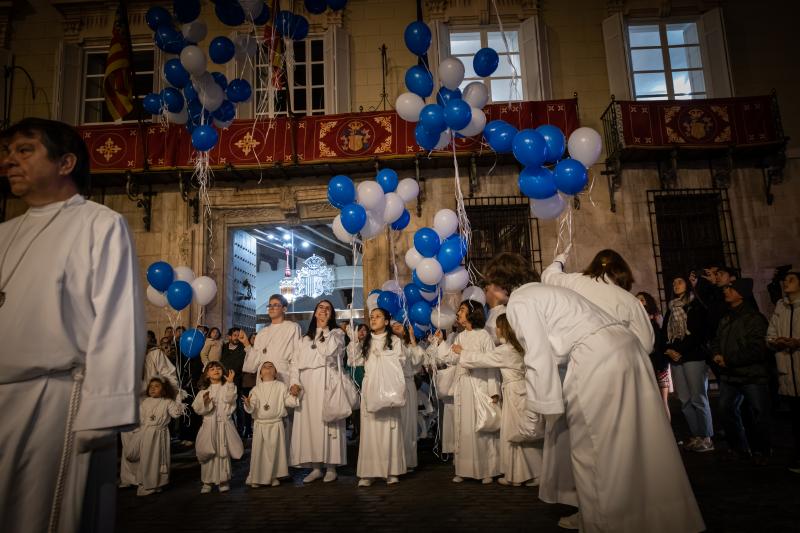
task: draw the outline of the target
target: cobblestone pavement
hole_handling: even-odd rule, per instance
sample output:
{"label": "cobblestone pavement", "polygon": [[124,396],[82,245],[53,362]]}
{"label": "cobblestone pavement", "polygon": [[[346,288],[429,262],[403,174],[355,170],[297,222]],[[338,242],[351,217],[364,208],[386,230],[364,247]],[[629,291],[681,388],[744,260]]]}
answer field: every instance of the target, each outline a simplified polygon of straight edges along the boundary
{"label": "cobblestone pavement", "polygon": [[[443,463],[426,448],[420,452],[420,467],[392,487],[378,482],[367,488],[357,488],[355,473],[356,448],[350,446],[348,465],[339,469],[339,480],[324,485],[321,480],[307,485],[302,484],[303,471],[294,470],[292,478],[279,486],[254,489],[243,486],[249,465],[249,454],[235,462],[231,491],[227,493],[200,494],[199,467],[192,452],[177,454],[173,457],[171,484],[163,493],[147,497],[136,497],[134,489],[120,489],[118,499],[117,530],[121,532],[200,531],[315,531],[326,530],[434,531],[441,532],[457,530],[564,532],[555,525],[559,517],[570,513],[573,509],[566,506],[544,504],[537,499],[537,488],[485,486],[474,480],[454,485],[452,464]],[[787,471],[790,436],[786,416],[778,413],[774,429],[775,454],[769,466],[759,467],[746,460],[729,459],[722,443],[715,452],[700,454],[683,452],[684,462],[710,532],[800,532],[800,476]],[[686,434],[679,410],[672,409],[676,435]]]}

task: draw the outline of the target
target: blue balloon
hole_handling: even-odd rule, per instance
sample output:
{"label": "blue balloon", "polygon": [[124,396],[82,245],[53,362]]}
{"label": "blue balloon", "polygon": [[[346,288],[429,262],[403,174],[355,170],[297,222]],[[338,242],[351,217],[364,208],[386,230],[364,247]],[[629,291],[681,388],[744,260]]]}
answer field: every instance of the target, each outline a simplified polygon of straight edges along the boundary
{"label": "blue balloon", "polygon": [[213,127],[207,124],[204,124],[197,127],[192,133],[191,139],[193,147],[197,150],[202,152],[207,151],[214,147],[218,141],[218,133]]}
{"label": "blue balloon", "polygon": [[385,193],[394,192],[397,188],[399,182],[397,172],[389,168],[384,168],[379,171],[376,177],[376,181],[380,184]]}
{"label": "blue balloon", "polygon": [[229,38],[222,36],[218,36],[213,39],[209,45],[208,56],[215,64],[224,64],[231,60],[235,54],[235,45]]}
{"label": "blue balloon", "polygon": [[305,6],[307,11],[312,14],[322,14],[327,8],[327,4],[326,0],[305,0]]}
{"label": "blue balloon", "polygon": [[235,118],[236,112],[236,106],[228,100],[224,100],[218,109],[212,113],[213,117],[223,122],[227,122]]}
{"label": "blue balloon", "polygon": [[492,120],[485,125],[483,133],[484,137],[488,140],[492,135],[505,125],[510,125],[507,121],[501,120]]}
{"label": "blue balloon", "polygon": [[239,2],[232,0],[217,0],[215,10],[216,15],[223,24],[230,26],[240,26],[245,20],[245,14]]}
{"label": "blue balloon", "polygon": [[275,24],[275,28],[278,34],[282,36],[289,37],[292,32],[293,18],[294,16],[292,12],[284,10],[282,10],[277,13]]}
{"label": "blue balloon", "polygon": [[153,32],[163,25],[171,25],[172,21],[171,15],[169,13],[165,8],[158,6],[152,6],[146,13],[146,22]]}
{"label": "blue balloon", "polygon": [[198,101],[200,100],[188,100],[187,109],[190,121],[191,120],[199,119],[202,115],[204,110],[203,105]]}
{"label": "blue balloon", "polygon": [[290,34],[290,38],[296,41],[300,41],[306,38],[308,34],[310,29],[308,20],[304,16],[300,15],[295,15],[293,22],[292,28]]}
{"label": "blue balloon", "polygon": [[525,166],[540,166],[545,162],[547,146],[545,141],[541,134],[532,129],[526,129],[518,132],[513,141],[513,153],[516,159]]}
{"label": "blue balloon", "polygon": [[400,301],[398,295],[390,291],[381,291],[381,293],[378,297],[377,301],[378,307],[385,310],[389,312],[390,315],[395,313],[400,307]]}
{"label": "blue balloon", "polygon": [[190,76],[189,74],[182,65],[179,58],[174,58],[167,61],[164,66],[164,75],[168,82],[173,86],[183,90],[190,81]]}
{"label": "blue balloon", "polygon": [[413,304],[409,309],[409,319],[416,323],[423,325],[429,325],[430,323],[432,309],[430,305],[427,301],[422,300]]}
{"label": "blue balloon", "polygon": [[412,272],[412,281],[421,291],[430,292],[434,292],[437,290],[437,286],[423,283],[418,277],[415,269]]}
{"label": "blue balloon", "polygon": [[160,115],[162,112],[162,99],[160,95],[156,93],[149,93],[143,100],[143,107],[149,114],[156,115]]}
{"label": "blue balloon", "polygon": [[499,125],[492,135],[487,138],[487,142],[494,151],[498,153],[509,153],[512,151],[514,138],[518,132],[514,126],[507,124]]}
{"label": "blue balloon", "polygon": [[351,203],[344,206],[341,211],[341,221],[343,226],[349,233],[354,235],[361,231],[366,223],[367,217],[366,210],[360,205],[356,203]]}
{"label": "blue balloon", "polygon": [[253,21],[253,25],[260,26],[266,24],[270,19],[271,12],[270,12],[269,8],[265,3],[261,12]]}
{"label": "blue balloon", "polygon": [[477,75],[481,77],[490,77],[495,71],[499,64],[499,57],[496,51],[491,48],[481,48],[475,55],[473,61],[473,68]]}
{"label": "blue balloon", "polygon": [[552,197],[557,192],[556,187],[556,183],[552,172],[548,169],[544,167],[525,167],[520,173],[518,181],[520,190],[525,196],[535,199],[544,199]]}
{"label": "blue balloon", "polygon": [[328,0],[328,5],[333,11],[337,11],[340,10],[344,8],[347,2],[347,0]]}
{"label": "blue balloon", "polygon": [[397,322],[401,323],[405,323],[407,319],[407,314],[405,309],[403,308],[399,308],[396,312],[392,314],[392,319]]}
{"label": "blue balloon", "polygon": [[161,261],[152,263],[148,268],[146,275],[148,283],[155,289],[160,292],[166,291],[172,283],[174,278],[174,272],[172,267],[167,262]]}
{"label": "blue balloon", "polygon": [[422,256],[428,258],[436,256],[440,247],[440,239],[437,233],[432,228],[424,227],[415,232],[413,240],[414,246]]}
{"label": "blue balloon", "polygon": [[410,214],[408,210],[404,208],[402,215],[394,222],[390,224],[391,229],[396,231],[400,231],[406,228],[410,222]]}
{"label": "blue balloon", "polygon": [[417,340],[418,340],[422,339],[427,337],[428,332],[423,330],[420,328],[415,324],[413,326],[414,335]]}
{"label": "blue balloon", "polygon": [[246,80],[239,78],[230,81],[226,90],[226,94],[229,100],[235,103],[248,101],[251,96],[252,92],[250,83]]}
{"label": "blue balloon", "polygon": [[419,287],[413,283],[409,283],[404,286],[403,290],[407,306],[411,306],[415,303],[423,300],[422,296],[421,296]]}
{"label": "blue balloon", "polygon": [[342,175],[337,175],[330,179],[328,186],[328,198],[331,204],[335,207],[341,209],[345,206],[356,202],[356,189],[352,181],[349,177]]}
{"label": "blue balloon", "polygon": [[405,83],[409,91],[410,91],[418,95],[424,99],[432,94],[434,85],[432,76],[423,66],[415,65],[408,69],[405,75]]}
{"label": "blue balloon", "polygon": [[414,21],[407,26],[404,32],[404,38],[407,48],[413,53],[419,56],[424,55],[427,51],[431,43],[432,36],[430,28],[423,22],[419,21]]}
{"label": "blue balloon", "polygon": [[424,149],[429,151],[434,149],[439,140],[440,134],[434,131],[428,130],[422,123],[418,123],[415,127],[415,139],[418,145]]}
{"label": "blue balloon", "polygon": [[545,162],[552,163],[556,162],[561,159],[565,151],[566,145],[566,139],[562,131],[558,127],[547,124],[536,128],[536,131],[540,133],[544,139],[546,144],[546,157]]}
{"label": "blue balloon", "polygon": [[183,88],[184,97],[188,102],[197,101],[199,102],[199,96],[191,81],[189,81]]}
{"label": "blue balloon", "polygon": [[462,99],[462,93],[460,89],[451,90],[443,86],[437,91],[437,103],[444,108],[452,99]]}
{"label": "blue balloon", "polygon": [[427,130],[441,134],[447,127],[444,117],[444,109],[441,105],[435,104],[426,104],[420,112],[420,116],[419,123],[423,125]]}
{"label": "blue balloon", "polygon": [[162,50],[174,54],[179,54],[186,44],[185,40],[181,32],[177,31],[170,25],[165,24],[158,27],[154,35],[155,44]]}
{"label": "blue balloon", "polygon": [[582,191],[588,182],[587,169],[581,162],[571,158],[567,158],[558,162],[555,168],[555,184],[558,189],[566,194],[573,195]]}
{"label": "blue balloon", "polygon": [[200,16],[201,8],[199,0],[175,0],[173,3],[173,10],[178,21],[185,24],[194,21]]}
{"label": "blue balloon", "polygon": [[187,282],[182,280],[172,281],[166,292],[166,296],[169,303],[177,312],[187,307],[191,303],[193,294],[191,285]]}
{"label": "blue balloon", "polygon": [[466,254],[466,245],[462,241],[460,235],[457,239],[445,240],[442,244],[437,254],[437,259],[445,273],[450,272],[458,267]]}
{"label": "blue balloon", "polygon": [[217,84],[225,91],[228,85],[228,81],[225,75],[219,72],[211,72],[212,76]]}
{"label": "blue balloon", "polygon": [[178,90],[172,87],[166,87],[161,92],[161,98],[168,111],[175,113],[180,112],[184,106],[184,97]]}
{"label": "blue balloon", "polygon": [[198,329],[194,329],[185,330],[181,335],[179,342],[181,351],[182,354],[189,359],[193,359],[199,356],[205,343],[205,336]]}
{"label": "blue balloon", "polygon": [[471,108],[467,102],[459,99],[451,99],[444,108],[444,119],[447,126],[454,130],[459,130],[464,128],[469,124],[472,117]]}

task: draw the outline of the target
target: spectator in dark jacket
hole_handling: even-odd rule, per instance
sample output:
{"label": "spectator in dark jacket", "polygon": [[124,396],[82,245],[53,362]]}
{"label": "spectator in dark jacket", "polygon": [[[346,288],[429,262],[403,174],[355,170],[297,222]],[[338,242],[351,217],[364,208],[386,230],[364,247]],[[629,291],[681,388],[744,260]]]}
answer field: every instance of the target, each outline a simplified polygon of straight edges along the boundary
{"label": "spectator in dark jacket", "polygon": [[241,340],[241,336],[247,336],[246,332],[239,328],[233,327],[228,330],[228,342],[223,344],[221,353],[220,362],[225,369],[235,371],[234,382],[237,388],[237,407],[235,415],[235,421],[238,432],[241,436],[246,437],[252,429],[250,422],[250,418],[244,410],[241,396],[249,394],[249,389],[243,389],[242,382],[242,376],[243,366],[246,355],[246,351],[244,345]]}
{"label": "spectator in dark jacket", "polygon": [[[747,302],[752,298],[752,279],[737,279],[722,290],[730,311],[720,322],[712,347],[713,359],[721,370],[720,397],[720,409],[727,440],[732,451],[745,455],[753,454],[757,464],[765,464],[770,451],[769,436],[769,398],[766,335],[768,324],[767,319]],[[742,423],[741,408],[747,409],[750,415],[746,432]]]}
{"label": "spectator in dark jacket", "polygon": [[669,361],[664,353],[665,340],[662,331],[663,318],[658,305],[654,297],[646,292],[639,292],[636,296],[646,311],[655,335],[655,339],[653,351],[649,355],[655,374],[656,379],[664,404],[668,419],[671,419],[671,414],[669,409],[668,398],[671,382],[670,381],[670,368]]}
{"label": "spectator in dark jacket", "polygon": [[707,393],[708,385],[706,361],[707,353],[707,312],[705,308],[695,296],[687,279],[679,275],[672,280],[673,297],[670,301],[663,325],[662,334],[666,340],[664,350],[671,363],[674,387],[682,406],[682,411],[687,421],[691,435],[685,447],[688,451],[705,452],[714,450],[712,439],[713,429],[711,412]]}

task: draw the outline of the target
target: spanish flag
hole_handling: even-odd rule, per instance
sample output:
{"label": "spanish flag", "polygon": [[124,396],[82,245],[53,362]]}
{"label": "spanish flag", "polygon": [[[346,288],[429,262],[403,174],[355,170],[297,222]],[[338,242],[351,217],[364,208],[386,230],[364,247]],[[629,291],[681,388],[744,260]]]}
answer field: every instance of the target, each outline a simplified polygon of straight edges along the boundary
{"label": "spanish flag", "polygon": [[133,97],[131,64],[132,54],[127,13],[125,2],[121,1],[117,10],[105,68],[104,83],[105,102],[112,117],[116,120],[121,120],[133,110]]}

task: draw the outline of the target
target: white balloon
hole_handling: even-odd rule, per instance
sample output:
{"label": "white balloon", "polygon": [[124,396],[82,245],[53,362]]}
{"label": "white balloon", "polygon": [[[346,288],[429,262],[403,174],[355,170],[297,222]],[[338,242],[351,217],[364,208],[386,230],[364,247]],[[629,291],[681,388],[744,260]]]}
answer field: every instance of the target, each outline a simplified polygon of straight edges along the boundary
{"label": "white balloon", "polygon": [[238,0],[245,14],[248,19],[253,20],[257,18],[261,13],[264,7],[263,0]]}
{"label": "white balloon", "polygon": [[564,199],[558,194],[558,193],[549,198],[540,200],[534,199],[531,200],[531,211],[533,216],[541,220],[548,220],[556,218],[560,215],[566,206]]}
{"label": "white balloon", "polygon": [[457,132],[466,137],[471,137],[482,133],[486,124],[486,117],[484,113],[481,109],[475,107],[471,107],[471,111],[472,113],[470,123],[464,128]]}
{"label": "white balloon", "polygon": [[446,148],[449,144],[451,140],[451,130],[448,129],[443,132],[440,135],[439,141],[437,143],[434,148],[434,150],[442,150]]}
{"label": "white balloon", "polygon": [[348,232],[343,226],[341,222],[341,215],[337,215],[334,219],[332,225],[332,230],[335,236],[341,241],[345,243],[350,244],[353,242],[354,236]]}
{"label": "white balloon", "polygon": [[195,278],[195,274],[192,269],[186,266],[179,266],[173,268],[174,274],[174,281],[184,281],[188,283],[192,283]]}
{"label": "white balloon", "polygon": [[418,122],[421,110],[425,105],[424,100],[417,94],[410,92],[406,92],[397,97],[395,109],[399,116],[404,120],[410,122]]}
{"label": "white balloon", "polygon": [[365,225],[360,232],[362,239],[368,240],[380,234],[385,228],[385,223],[383,223],[382,217],[378,218],[374,213],[368,212],[366,224]]}
{"label": "white balloon", "polygon": [[443,271],[439,262],[434,258],[424,258],[416,265],[416,272],[418,277],[421,282],[430,285],[434,285],[438,283],[443,276]]}
{"label": "white balloon", "polygon": [[580,127],[573,132],[570,136],[567,144],[570,157],[581,162],[587,168],[591,167],[598,159],[602,151],[602,140],[598,132],[591,128],[587,127]]}
{"label": "white balloon", "polygon": [[439,66],[439,78],[445,87],[451,90],[457,89],[464,79],[465,71],[465,67],[460,59],[453,57],[448,57],[441,62]]}
{"label": "white balloon", "polygon": [[452,327],[456,319],[456,313],[451,307],[444,303],[443,303],[432,310],[431,317],[431,323],[436,329],[448,330]]}
{"label": "white balloon", "polygon": [[168,305],[168,301],[165,295],[157,290],[152,286],[148,285],[146,292],[147,300],[156,307],[163,308]]}
{"label": "white balloon", "polygon": [[377,302],[379,296],[381,296],[377,293],[368,296],[367,301],[367,307],[369,311],[371,311],[379,307]]}
{"label": "white balloon", "polygon": [[427,332],[430,328],[430,326],[428,325],[424,325],[418,324],[417,327],[420,330],[424,332]]}
{"label": "white balloon", "polygon": [[384,192],[381,186],[376,181],[363,181],[357,187],[357,193],[356,202],[368,211],[379,212],[382,218],[385,203]]}
{"label": "white balloon", "polygon": [[402,293],[402,289],[399,284],[397,280],[392,279],[387,281],[381,286],[381,290],[386,291],[392,292],[398,294]]}
{"label": "white balloon", "polygon": [[217,110],[221,105],[225,98],[224,92],[218,84],[214,83],[203,87],[198,91],[198,97],[201,103],[208,111],[213,112]]}
{"label": "white balloon", "polygon": [[439,296],[438,292],[438,288],[436,291],[431,292],[420,290],[420,294],[425,301],[431,302],[435,300]]}
{"label": "white balloon", "polygon": [[188,111],[186,106],[184,105],[183,109],[177,113],[173,113],[165,110],[164,113],[170,123],[184,125],[188,120]]}
{"label": "white balloon", "polygon": [[385,193],[385,205],[383,217],[385,222],[391,224],[398,220],[402,215],[405,208],[405,203],[401,197],[395,192]]}
{"label": "white balloon", "polygon": [[475,286],[469,286],[463,291],[462,296],[462,300],[473,300],[478,302],[484,305],[486,302],[486,298],[484,290],[479,287]]}
{"label": "white balloon", "polygon": [[183,66],[190,74],[199,76],[206,71],[207,61],[204,52],[197,45],[188,45],[180,52],[180,61]]}
{"label": "white balloon", "polygon": [[225,122],[220,120],[214,117],[213,122],[214,126],[215,126],[219,129],[223,129],[227,128],[232,124],[234,120],[232,119],[228,121]]}
{"label": "white balloon", "polygon": [[196,277],[191,284],[192,286],[194,299],[199,305],[204,306],[211,302],[214,298],[217,292],[217,286],[214,280],[207,276]]}
{"label": "white balloon", "polygon": [[488,101],[489,96],[487,86],[481,81],[473,81],[464,88],[462,92],[462,99],[468,103],[474,108],[481,109],[485,106]]}
{"label": "white balloon", "polygon": [[205,22],[197,18],[196,20],[182,25],[181,28],[182,33],[187,42],[198,43],[205,39],[207,32],[207,26]]}
{"label": "white balloon", "polygon": [[413,247],[409,248],[405,255],[405,262],[409,269],[413,270],[424,257]]}
{"label": "white balloon", "polygon": [[414,178],[405,178],[400,181],[395,192],[407,203],[416,199],[419,193],[419,185]]}
{"label": "white balloon", "polygon": [[444,274],[442,283],[444,291],[447,293],[460,293],[469,283],[469,274],[463,266],[460,266],[445,275]]}
{"label": "white balloon", "polygon": [[442,241],[454,233],[458,230],[458,217],[456,213],[450,209],[440,209],[435,215],[433,221],[433,228],[436,232]]}

